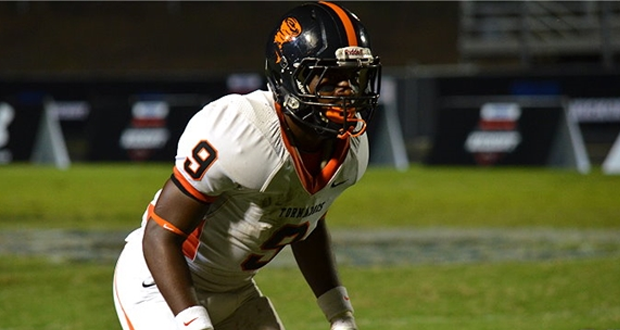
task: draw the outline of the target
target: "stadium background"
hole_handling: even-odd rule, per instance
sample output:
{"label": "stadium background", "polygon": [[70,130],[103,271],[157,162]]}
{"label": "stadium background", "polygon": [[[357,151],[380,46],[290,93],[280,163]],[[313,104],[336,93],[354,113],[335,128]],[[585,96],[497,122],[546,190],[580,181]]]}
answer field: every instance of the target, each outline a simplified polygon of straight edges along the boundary
{"label": "stadium background", "polygon": [[[0,69],[3,74],[29,74],[100,75],[107,76],[184,74],[207,77],[235,72],[261,72],[264,64],[264,50],[268,35],[281,15],[297,3],[293,2],[234,1],[204,2],[160,1],[155,2],[4,2],[0,4],[0,16],[2,23],[0,42],[3,50],[0,56]],[[457,62],[456,40],[458,7],[455,2],[349,2],[345,4],[356,12],[370,30],[377,54],[381,54],[386,67],[401,66],[416,62],[425,64],[452,63]]]}
{"label": "stadium background", "polygon": [[[171,142],[189,114],[209,100],[229,92],[245,92],[244,87],[264,85],[241,75],[241,88],[230,86],[231,74],[262,74],[265,38],[281,13],[295,4],[291,2],[192,2],[172,1],[150,2],[20,2],[0,3],[0,97],[5,101],[43,108],[45,100],[85,100],[94,111],[81,124],[64,120],[62,127],[72,160],[166,160],[173,149]],[[420,162],[470,164],[472,159],[447,160],[431,153],[441,129],[442,111],[454,112],[442,105],[450,96],[550,96],[567,99],[592,100],[613,114],[600,120],[579,122],[589,160],[598,166],[605,160],[620,129],[616,86],[618,82],[618,26],[614,22],[620,15],[620,7],[612,2],[483,2],[423,1],[401,2],[380,1],[376,2],[346,2],[370,29],[376,51],[384,64],[384,75],[393,79],[393,97],[396,116],[377,120],[391,131],[396,122],[402,141],[387,137],[378,144],[403,142],[403,152],[409,161]],[[181,109],[172,109],[168,125],[173,132],[164,151],[138,157],[125,155],[104,142],[119,139],[104,133],[121,134],[131,116],[131,102],[152,100],[154,94],[193,94],[194,100],[184,100]],[[15,120],[7,148],[14,148],[12,160],[31,160],[38,137],[19,135],[34,128],[18,128],[24,120]],[[555,146],[550,146],[542,158],[509,159],[504,163],[512,165],[548,165]],[[535,130],[548,130],[546,139],[553,139],[556,122],[551,123]],[[39,120],[41,109],[31,109],[29,125]],[[117,128],[104,128],[102,123],[121,123]],[[393,158],[398,149],[378,158]],[[468,119],[475,122],[476,108]]]}

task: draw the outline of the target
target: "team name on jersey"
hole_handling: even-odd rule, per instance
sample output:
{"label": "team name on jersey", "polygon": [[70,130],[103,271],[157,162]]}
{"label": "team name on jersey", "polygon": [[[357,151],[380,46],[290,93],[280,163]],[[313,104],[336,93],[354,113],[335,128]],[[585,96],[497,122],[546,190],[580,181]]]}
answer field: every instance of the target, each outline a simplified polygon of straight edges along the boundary
{"label": "team name on jersey", "polygon": [[291,207],[281,208],[280,217],[293,218],[302,218],[310,216],[316,213],[321,212],[324,207],[325,202],[324,202],[308,207]]}

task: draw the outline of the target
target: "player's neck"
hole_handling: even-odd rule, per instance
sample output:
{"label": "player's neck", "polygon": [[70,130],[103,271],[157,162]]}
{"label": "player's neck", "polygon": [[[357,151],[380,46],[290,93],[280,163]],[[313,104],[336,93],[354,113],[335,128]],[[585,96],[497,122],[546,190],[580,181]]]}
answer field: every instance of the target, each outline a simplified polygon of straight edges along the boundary
{"label": "player's neck", "polygon": [[317,134],[314,130],[298,125],[295,120],[287,116],[284,118],[289,129],[288,131],[293,142],[298,150],[308,153],[313,153],[326,150],[326,149],[331,150],[334,144],[333,140],[325,138]]}

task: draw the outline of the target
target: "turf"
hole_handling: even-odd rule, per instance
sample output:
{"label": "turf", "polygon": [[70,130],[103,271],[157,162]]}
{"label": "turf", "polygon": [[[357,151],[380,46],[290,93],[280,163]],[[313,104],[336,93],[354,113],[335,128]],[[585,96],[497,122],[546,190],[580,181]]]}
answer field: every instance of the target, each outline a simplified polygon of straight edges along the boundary
{"label": "turf", "polygon": [[0,329],[23,330],[39,329],[60,330],[107,329],[120,329],[114,310],[111,293],[113,265],[109,264],[56,264],[42,259],[30,258],[0,257],[0,302]]}
{"label": "turf", "polygon": [[[616,280],[620,270],[620,260],[616,258],[527,263],[482,264],[376,268],[343,267],[341,274],[349,289],[355,306],[360,329],[371,330],[391,329],[396,330],[426,329],[507,330],[616,329],[620,321],[620,282]],[[87,263],[71,264],[57,264],[38,259],[18,259],[11,257],[0,257],[0,301],[0,329],[23,330],[37,329],[90,330],[120,329],[114,312],[111,294],[112,265]],[[327,329],[327,325],[307,286],[295,268],[267,268],[258,275],[257,280],[263,291],[270,296],[287,328],[294,330]]]}
{"label": "turf", "polygon": [[[565,261],[542,263],[515,263],[381,268],[343,268],[342,274],[352,295],[360,329],[434,329],[494,330],[503,329],[539,330],[566,329],[615,329],[620,323],[620,285],[617,280],[620,269],[619,259],[610,258],[597,260]],[[302,280],[290,274],[294,271],[274,270],[268,269],[259,275],[258,281],[265,292],[271,296],[285,323],[292,329],[301,330],[322,329],[325,322]]]}
{"label": "turf", "polygon": [[23,164],[0,167],[0,181],[2,186],[11,189],[0,189],[0,226],[6,228],[72,228],[91,229],[130,228],[139,225],[139,219],[146,205],[171,174],[172,166],[161,164],[119,164],[75,165],[67,170],[60,170],[50,167]]}
{"label": "turf", "polygon": [[417,166],[404,173],[386,169],[371,169],[358,185],[348,190],[333,208],[331,216],[337,224],[345,227],[404,226],[508,227],[532,226],[575,227],[620,227],[620,210],[618,206],[617,189],[620,185],[620,176],[608,176],[596,171],[588,175],[582,175],[574,171],[551,170],[544,168],[482,168],[427,167]]}
{"label": "turf", "polygon": [[[573,171],[550,170],[543,168],[451,168],[414,166],[404,173],[389,169],[371,168],[358,185],[346,191],[330,210],[329,221],[332,226],[352,228],[439,226],[480,227],[551,226],[555,227],[600,228],[620,226],[620,210],[618,206],[617,189],[620,185],[620,176],[606,176],[597,171],[585,176]],[[28,165],[13,165],[0,167],[0,185],[11,189],[0,189],[0,228],[37,228],[42,226],[56,228],[76,228],[125,229],[137,226],[145,206],[171,173],[170,164],[103,164],[91,165],[75,165],[64,171],[53,168]]]}
{"label": "turf", "polygon": [[[457,329],[462,330],[537,329],[618,329],[620,322],[620,261],[616,256],[607,258],[537,262],[519,262],[362,268],[344,267],[340,272],[352,294],[361,330]],[[431,226],[478,228],[546,227],[555,228],[603,228],[618,229],[620,216],[617,194],[620,176],[606,176],[597,171],[585,176],[575,172],[535,168],[451,168],[415,166],[405,172],[372,167],[359,184],[345,193],[330,211],[329,221],[332,228],[413,228]],[[21,228],[130,229],[136,226],[146,204],[171,173],[171,165],[164,164],[78,164],[65,171],[47,167],[20,164],[0,167],[0,230]],[[81,263],[67,264],[32,258],[0,257],[0,329],[23,330],[37,329],[90,330],[119,329],[112,303],[111,288],[113,264]],[[267,268],[256,278],[262,290],[272,298],[289,330],[327,329],[326,324],[299,272],[293,268]]]}

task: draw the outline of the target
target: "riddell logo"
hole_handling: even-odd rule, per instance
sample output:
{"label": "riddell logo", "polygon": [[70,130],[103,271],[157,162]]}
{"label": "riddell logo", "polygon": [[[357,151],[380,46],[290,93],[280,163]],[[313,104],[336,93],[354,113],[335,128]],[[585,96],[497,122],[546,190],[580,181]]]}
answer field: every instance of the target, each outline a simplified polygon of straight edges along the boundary
{"label": "riddell logo", "polygon": [[521,109],[519,105],[515,103],[487,103],[482,106],[480,113],[480,119],[476,128],[468,136],[464,146],[467,151],[473,154],[476,162],[480,165],[494,165],[506,155],[514,151],[521,142],[522,138],[518,129],[518,121],[521,115]]}
{"label": "riddell logo", "polygon": [[297,19],[293,17],[289,17],[284,19],[275,35],[274,42],[279,50],[275,52],[277,57],[276,63],[280,63],[281,59],[282,48],[284,44],[290,42],[296,37],[300,35],[302,31],[302,27]]}
{"label": "riddell logo", "polygon": [[349,49],[345,49],[345,54],[349,56],[360,56],[364,55],[364,51],[360,48],[347,48]]}
{"label": "riddell logo", "polygon": [[372,55],[371,50],[367,48],[354,46],[346,47],[337,49],[335,54],[337,59],[341,61],[352,60],[350,59],[357,60],[368,60],[372,59]]}

